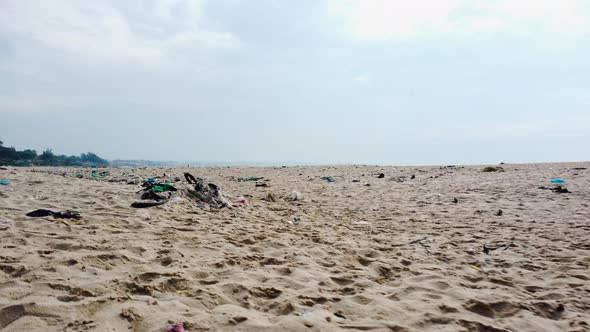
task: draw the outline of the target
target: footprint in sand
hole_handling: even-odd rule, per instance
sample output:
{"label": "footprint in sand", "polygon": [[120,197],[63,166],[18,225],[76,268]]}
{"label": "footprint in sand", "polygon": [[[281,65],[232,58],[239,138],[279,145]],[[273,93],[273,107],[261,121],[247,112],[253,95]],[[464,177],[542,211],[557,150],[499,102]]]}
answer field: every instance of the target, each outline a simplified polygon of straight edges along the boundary
{"label": "footprint in sand", "polygon": [[468,310],[477,314],[491,318],[503,318],[512,316],[522,309],[519,304],[517,304],[505,301],[495,302],[490,302],[490,303],[477,300],[470,300],[464,304],[464,308]]}
{"label": "footprint in sand", "polygon": [[46,284],[51,288],[56,290],[60,290],[68,293],[73,296],[86,297],[95,297],[100,295],[96,293],[79,287],[74,287],[62,284],[48,283],[50,284]]}
{"label": "footprint in sand", "polygon": [[298,299],[300,299],[299,303],[305,306],[312,307],[317,304],[323,304],[327,302],[328,298],[321,296],[312,296],[300,295],[299,294]]}
{"label": "footprint in sand", "polygon": [[263,298],[273,299],[279,297],[282,293],[282,291],[277,289],[273,287],[269,288],[256,287],[252,287],[249,291],[250,294],[256,297]]}
{"label": "footprint in sand", "polygon": [[76,320],[76,321],[68,323],[66,327],[64,328],[64,332],[78,332],[87,331],[99,325],[95,322],[91,320],[87,320],[81,321]]}
{"label": "footprint in sand", "polygon": [[497,328],[493,326],[474,321],[463,320],[459,320],[458,323],[469,331],[495,332],[509,332],[508,330]]}
{"label": "footprint in sand", "polygon": [[344,286],[354,283],[354,280],[349,278],[341,277],[331,277],[330,279],[339,285]]}
{"label": "footprint in sand", "polygon": [[20,265],[16,266],[16,267],[11,265],[1,264],[0,267],[0,271],[1,271],[9,275],[14,278],[17,278],[22,276],[31,271],[24,266]]}

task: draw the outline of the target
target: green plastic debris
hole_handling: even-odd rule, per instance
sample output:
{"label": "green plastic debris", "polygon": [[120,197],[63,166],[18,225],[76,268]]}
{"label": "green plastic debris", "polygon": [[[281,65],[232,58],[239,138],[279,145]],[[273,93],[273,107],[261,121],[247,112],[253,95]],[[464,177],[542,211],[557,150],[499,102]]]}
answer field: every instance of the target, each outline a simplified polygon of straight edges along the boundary
{"label": "green plastic debris", "polygon": [[177,189],[170,184],[166,183],[161,183],[163,184],[157,184],[152,186],[147,192],[160,193],[166,191],[176,191]]}
{"label": "green plastic debris", "polygon": [[244,182],[253,181],[257,181],[263,179],[263,177],[240,177],[239,179],[238,177],[238,182]]}
{"label": "green plastic debris", "polygon": [[328,182],[335,182],[335,180],[330,176],[329,176],[322,177],[322,180],[324,180]]}

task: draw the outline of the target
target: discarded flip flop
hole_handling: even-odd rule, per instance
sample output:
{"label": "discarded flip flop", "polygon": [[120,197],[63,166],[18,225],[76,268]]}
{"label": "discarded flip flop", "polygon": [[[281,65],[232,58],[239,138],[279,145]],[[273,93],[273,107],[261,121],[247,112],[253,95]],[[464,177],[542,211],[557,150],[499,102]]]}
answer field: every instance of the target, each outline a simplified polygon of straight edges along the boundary
{"label": "discarded flip flop", "polygon": [[81,219],[81,217],[79,213],[72,211],[59,212],[55,212],[50,210],[43,209],[39,209],[34,211],[33,211],[26,214],[26,216],[33,217],[42,217],[53,216],[54,218],[67,219],[77,219],[75,220]]}
{"label": "discarded flip flop", "polygon": [[43,209],[37,209],[39,210],[32,211],[26,214],[26,216],[31,217],[42,217],[53,216],[54,212],[49,210]]}
{"label": "discarded flip flop", "polygon": [[571,193],[568,189],[561,186],[558,186],[554,188],[551,190],[557,193]]}
{"label": "discarded flip flop", "polygon": [[63,212],[57,212],[53,214],[54,219],[55,218],[68,219],[74,219],[78,220],[82,218],[81,217],[79,213],[72,211],[67,211]]}
{"label": "discarded flip flop", "polygon": [[192,174],[188,173],[184,173],[184,176],[188,183],[191,184],[196,184],[197,182],[197,180]]}
{"label": "discarded flip flop", "polygon": [[131,207],[136,208],[145,208],[162,205],[168,202],[166,201],[168,200],[163,200],[161,201],[137,201],[132,203],[131,206]]}
{"label": "discarded flip flop", "polygon": [[541,186],[537,188],[539,189],[546,190],[550,190],[556,193],[571,193],[568,189],[561,186],[557,186],[553,188],[549,188],[544,186]]}

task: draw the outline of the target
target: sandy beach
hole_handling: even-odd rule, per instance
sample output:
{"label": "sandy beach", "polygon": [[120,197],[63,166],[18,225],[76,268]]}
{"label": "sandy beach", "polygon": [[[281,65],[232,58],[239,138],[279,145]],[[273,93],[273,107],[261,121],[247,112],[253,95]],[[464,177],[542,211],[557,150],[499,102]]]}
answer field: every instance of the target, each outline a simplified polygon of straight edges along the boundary
{"label": "sandy beach", "polygon": [[[554,164],[505,164],[502,172],[481,172],[483,166],[390,167],[362,166],[308,167],[109,168],[96,170],[104,175],[92,177],[89,169],[7,167],[0,171],[0,180],[10,180],[9,184],[0,186],[0,331],[165,331],[169,324],[181,324],[189,331],[590,331],[590,163]],[[181,195],[163,205],[147,208],[131,208],[146,178],[165,176],[177,188],[190,187],[182,175],[187,172],[219,186],[233,207],[214,209]],[[79,212],[81,220],[25,216],[35,209]],[[550,179],[563,178],[570,193],[554,193]],[[237,181],[241,177],[263,177],[257,181]],[[292,201],[293,191],[301,194]],[[330,176],[334,183],[321,178]]]}

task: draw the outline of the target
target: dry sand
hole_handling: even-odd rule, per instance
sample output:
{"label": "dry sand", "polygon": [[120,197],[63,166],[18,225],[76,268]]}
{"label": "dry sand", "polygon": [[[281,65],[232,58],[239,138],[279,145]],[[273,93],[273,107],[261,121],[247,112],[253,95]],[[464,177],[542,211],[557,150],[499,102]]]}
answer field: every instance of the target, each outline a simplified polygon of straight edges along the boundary
{"label": "dry sand", "polygon": [[[10,168],[0,171],[0,178],[13,181],[0,189],[0,331],[165,331],[169,322],[182,322],[189,331],[590,331],[590,163],[562,164],[503,165],[505,172],[481,173],[481,167],[387,167],[360,166],[265,168],[193,168],[188,171],[220,186],[235,205],[232,209],[210,210],[198,208],[193,201],[144,209],[129,208],[141,186],[49,175],[42,172],[60,173],[59,169]],[[80,221],[25,217],[25,213],[39,208],[79,211],[83,217]],[[132,171],[144,178],[164,173],[182,176],[184,169],[162,168],[126,169],[109,169],[113,177]],[[555,177],[567,178],[568,195],[539,189]],[[270,193],[280,195],[295,189],[306,197],[296,202],[262,200]],[[238,182],[232,177],[263,176],[270,187],[255,187],[254,182]],[[482,252],[483,245],[512,244],[486,255]],[[240,195],[248,198],[248,205],[235,203]],[[333,176],[334,184],[321,180],[322,176]],[[299,224],[290,223],[297,215],[303,219]]]}

